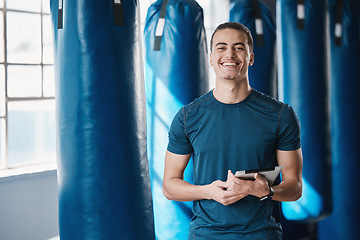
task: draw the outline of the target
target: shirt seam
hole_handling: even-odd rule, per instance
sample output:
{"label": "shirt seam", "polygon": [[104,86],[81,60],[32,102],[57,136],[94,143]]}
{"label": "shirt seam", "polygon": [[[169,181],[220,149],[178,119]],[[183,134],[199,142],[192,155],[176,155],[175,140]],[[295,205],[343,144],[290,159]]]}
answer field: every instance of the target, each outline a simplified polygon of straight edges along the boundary
{"label": "shirt seam", "polygon": [[184,120],[184,127],[185,135],[188,139],[188,136],[186,122],[186,117],[189,112],[194,108],[204,102],[210,100],[208,99],[212,99],[209,97],[200,102],[196,104],[193,105],[195,106],[191,106],[189,110],[188,109],[185,114],[185,108],[184,106],[183,108],[183,113],[184,117],[183,122]]}
{"label": "shirt seam", "polygon": [[281,115],[284,105],[284,103],[281,107],[281,108],[279,112],[279,116],[277,128],[276,133],[277,136],[279,136],[280,128],[279,130],[280,126],[281,118],[282,113]]}
{"label": "shirt seam", "polygon": [[283,103],[281,103],[281,107],[280,110],[277,110],[276,107],[275,107],[271,104],[261,99],[257,96],[255,96],[253,97],[260,101],[266,104],[272,108],[272,109],[278,113],[278,120],[276,132],[276,136],[280,135],[279,134],[279,130],[281,119],[281,115],[283,108],[285,104]]}
{"label": "shirt seam", "polygon": [[256,99],[268,105],[269,106],[280,115],[283,107],[284,105],[283,103],[279,103],[281,104],[281,109],[279,111],[271,104],[270,103],[263,100],[257,96],[254,96]]}

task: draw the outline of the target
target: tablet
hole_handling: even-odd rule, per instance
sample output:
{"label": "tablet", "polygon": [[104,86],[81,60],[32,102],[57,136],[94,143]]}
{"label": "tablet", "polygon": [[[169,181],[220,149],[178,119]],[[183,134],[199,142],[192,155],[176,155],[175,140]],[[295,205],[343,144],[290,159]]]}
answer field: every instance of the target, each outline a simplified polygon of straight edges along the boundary
{"label": "tablet", "polygon": [[254,180],[254,175],[256,172],[260,174],[266,178],[270,186],[272,185],[278,176],[282,167],[283,166],[275,166],[277,167],[263,169],[259,169],[247,170],[237,171],[235,174],[236,177],[247,180]]}

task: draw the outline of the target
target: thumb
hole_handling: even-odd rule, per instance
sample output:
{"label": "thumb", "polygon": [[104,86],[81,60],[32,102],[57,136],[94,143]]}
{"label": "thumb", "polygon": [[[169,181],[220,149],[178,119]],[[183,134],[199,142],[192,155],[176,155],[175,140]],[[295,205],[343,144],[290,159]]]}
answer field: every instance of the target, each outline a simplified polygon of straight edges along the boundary
{"label": "thumb", "polygon": [[257,180],[262,179],[262,176],[258,173],[256,172],[254,175],[254,179]]}
{"label": "thumb", "polygon": [[259,173],[255,173],[254,175],[254,179],[257,181],[258,180],[262,181],[267,182],[266,178],[260,174]]}

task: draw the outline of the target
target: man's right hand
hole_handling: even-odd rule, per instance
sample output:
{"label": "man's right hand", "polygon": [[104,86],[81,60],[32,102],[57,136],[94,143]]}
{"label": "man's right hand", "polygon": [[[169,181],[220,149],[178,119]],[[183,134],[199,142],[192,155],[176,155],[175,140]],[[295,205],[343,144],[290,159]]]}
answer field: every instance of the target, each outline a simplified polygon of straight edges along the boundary
{"label": "man's right hand", "polygon": [[231,204],[247,196],[247,194],[240,193],[236,191],[232,191],[228,182],[217,180],[207,185],[194,185],[187,182],[183,180],[184,171],[190,159],[191,154],[185,155],[180,155],[172,153],[167,150],[165,158],[165,166],[163,184],[163,191],[166,198],[170,200],[181,201],[193,201],[206,199],[210,199],[218,202],[226,206]]}
{"label": "man's right hand", "polygon": [[216,201],[226,206],[236,202],[243,198],[247,196],[247,194],[240,194],[235,192],[228,189],[228,185],[227,182],[222,182],[224,181],[217,180],[208,185],[207,186],[207,191],[209,195],[209,199],[215,200]]}

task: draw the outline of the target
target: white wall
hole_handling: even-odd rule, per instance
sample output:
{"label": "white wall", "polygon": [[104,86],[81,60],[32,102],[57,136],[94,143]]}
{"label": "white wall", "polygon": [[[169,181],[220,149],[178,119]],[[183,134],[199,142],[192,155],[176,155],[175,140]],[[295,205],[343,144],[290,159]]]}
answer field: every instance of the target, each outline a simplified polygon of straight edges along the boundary
{"label": "white wall", "polygon": [[0,178],[0,240],[44,240],[58,235],[58,206],[57,191],[56,170],[27,174],[15,176]]}

